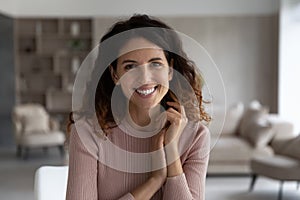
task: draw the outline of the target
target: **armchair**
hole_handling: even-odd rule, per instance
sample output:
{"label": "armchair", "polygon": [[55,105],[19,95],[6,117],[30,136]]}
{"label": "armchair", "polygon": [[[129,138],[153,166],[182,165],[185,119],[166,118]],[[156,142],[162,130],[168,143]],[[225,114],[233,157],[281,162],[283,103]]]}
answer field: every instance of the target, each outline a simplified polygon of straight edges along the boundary
{"label": "armchair", "polygon": [[57,146],[59,149],[61,154],[64,155],[64,150],[65,134],[59,130],[59,126],[57,122],[49,116],[45,109],[41,105],[37,104],[24,104],[15,106],[12,114],[14,129],[15,142],[17,146],[17,156],[22,157],[22,155],[25,160],[28,156],[29,148],[42,148],[46,151],[48,147]]}
{"label": "armchair", "polygon": [[300,135],[295,138],[280,140],[274,142],[273,146],[275,154],[271,156],[266,156],[256,157],[251,160],[252,180],[250,186],[249,191],[253,190],[256,180],[258,176],[263,176],[274,179],[280,181],[280,187],[279,191],[278,200],[282,200],[282,195],[283,183],[286,181],[296,181],[298,185],[297,187],[299,188],[300,178]]}

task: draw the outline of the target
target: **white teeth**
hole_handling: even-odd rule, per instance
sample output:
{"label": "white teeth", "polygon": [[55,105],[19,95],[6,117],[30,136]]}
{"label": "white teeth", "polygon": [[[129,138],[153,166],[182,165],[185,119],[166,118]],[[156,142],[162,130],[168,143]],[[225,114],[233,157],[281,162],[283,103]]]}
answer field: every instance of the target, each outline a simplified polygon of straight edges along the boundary
{"label": "white teeth", "polygon": [[146,95],[148,95],[154,92],[155,88],[150,88],[152,89],[142,90],[137,89],[136,91],[141,94]]}

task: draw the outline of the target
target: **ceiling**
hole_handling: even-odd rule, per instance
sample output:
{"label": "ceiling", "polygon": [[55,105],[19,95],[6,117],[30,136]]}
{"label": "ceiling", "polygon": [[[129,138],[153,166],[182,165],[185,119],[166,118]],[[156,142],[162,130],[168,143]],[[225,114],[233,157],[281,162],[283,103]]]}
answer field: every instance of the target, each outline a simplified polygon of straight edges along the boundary
{"label": "ceiling", "polygon": [[144,13],[152,15],[165,16],[184,16],[219,15],[260,15],[278,13],[279,7],[279,0],[184,0],[165,0],[161,1],[157,0],[146,1],[138,0],[69,0],[0,0],[0,12],[7,15],[15,17],[46,16],[44,17],[69,16],[84,16],[88,17],[95,16],[122,16],[131,15],[134,13]]}

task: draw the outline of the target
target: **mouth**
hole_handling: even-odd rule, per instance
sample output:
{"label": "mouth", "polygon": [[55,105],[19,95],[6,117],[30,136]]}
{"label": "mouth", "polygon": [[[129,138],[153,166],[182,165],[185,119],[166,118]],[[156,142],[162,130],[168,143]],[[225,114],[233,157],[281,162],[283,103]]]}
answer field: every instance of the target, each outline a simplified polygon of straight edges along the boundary
{"label": "mouth", "polygon": [[141,96],[144,97],[150,96],[151,95],[157,90],[158,86],[153,86],[155,87],[142,87],[135,89],[135,92]]}

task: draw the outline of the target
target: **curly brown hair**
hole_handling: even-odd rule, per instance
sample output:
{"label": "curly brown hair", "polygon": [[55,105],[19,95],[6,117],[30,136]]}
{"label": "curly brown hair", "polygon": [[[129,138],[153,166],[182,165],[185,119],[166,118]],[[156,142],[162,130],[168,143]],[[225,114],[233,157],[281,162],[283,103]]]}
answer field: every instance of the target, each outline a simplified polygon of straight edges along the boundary
{"label": "curly brown hair", "polygon": [[[95,107],[93,111],[86,108],[79,112],[81,113],[90,114],[96,112],[97,117],[99,124],[102,129],[107,134],[111,128],[117,126],[116,122],[113,115],[111,106],[112,102],[112,93],[116,86],[111,76],[111,73],[108,66],[111,65],[116,71],[117,59],[115,59],[111,62],[105,62],[111,58],[117,58],[120,48],[131,38],[141,37],[155,44],[163,49],[168,63],[173,62],[173,68],[182,76],[186,79],[189,84],[187,85],[182,83],[177,75],[175,73],[170,83],[170,87],[174,91],[169,90],[162,100],[161,105],[166,108],[166,101],[173,101],[180,102],[188,112],[186,112],[189,119],[196,119],[199,121],[204,121],[208,122],[212,119],[205,110],[203,104],[208,102],[203,101],[202,92],[203,80],[201,75],[193,61],[189,60],[186,54],[183,50],[182,43],[176,32],[169,26],[157,19],[144,15],[133,15],[130,19],[118,22],[111,27],[111,28],[101,39],[98,51],[98,56],[95,63],[97,67],[93,69],[92,77],[90,82],[87,86],[89,91],[95,91],[94,96],[86,94],[86,102],[83,104],[90,105],[94,102]],[[130,34],[128,34],[114,45],[103,45],[107,40],[118,34],[131,30]],[[71,113],[69,116],[68,130],[69,132],[70,125],[75,122]],[[120,102],[119,107],[124,108],[124,101],[117,101]],[[196,97],[196,102],[191,100],[192,95]],[[157,28],[150,31],[144,28],[152,28]],[[172,52],[171,49],[176,49],[176,53]],[[193,89],[193,94],[190,94],[191,88]],[[99,80],[99,74],[103,74],[102,75]],[[177,97],[179,93],[181,97]],[[124,96],[119,98],[126,98]]]}

